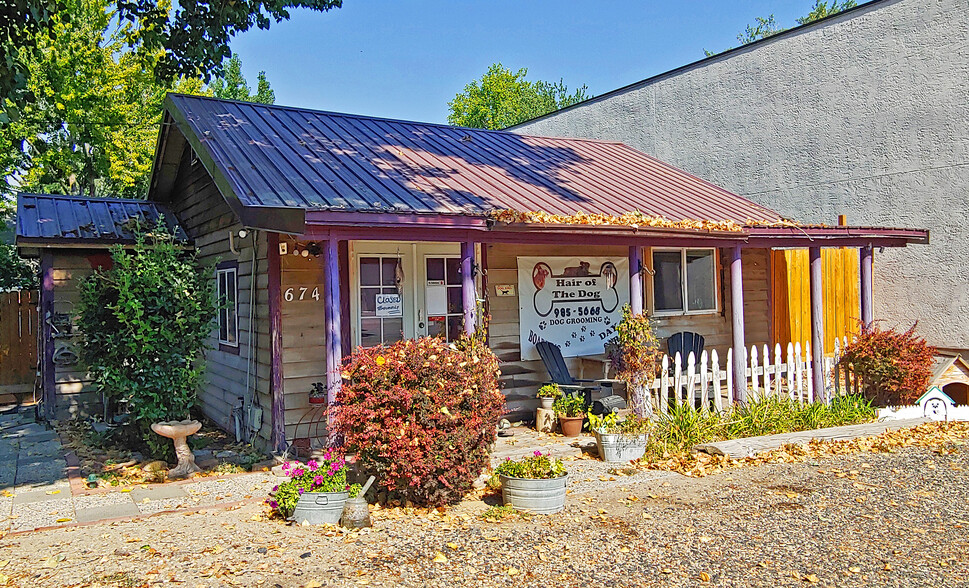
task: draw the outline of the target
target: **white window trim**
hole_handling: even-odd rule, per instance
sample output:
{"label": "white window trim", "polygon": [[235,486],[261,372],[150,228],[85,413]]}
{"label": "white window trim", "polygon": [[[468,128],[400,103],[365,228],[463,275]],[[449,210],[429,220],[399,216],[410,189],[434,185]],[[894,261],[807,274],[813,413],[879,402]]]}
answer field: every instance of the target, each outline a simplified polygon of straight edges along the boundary
{"label": "white window trim", "polygon": [[[720,296],[721,286],[719,275],[720,262],[718,249],[707,247],[654,247],[649,249],[650,279],[650,284],[652,316],[660,318],[665,317],[693,316],[717,314],[721,312]],[[652,253],[657,251],[678,251],[681,255],[681,266],[683,270],[681,278],[682,300],[683,310],[672,310],[660,311],[655,309],[655,287],[653,281],[655,270]],[[713,251],[714,267],[714,292],[715,308],[700,310],[688,310],[688,290],[686,266],[686,254],[689,251]]]}
{"label": "white window trim", "polygon": [[[238,310],[239,304],[238,267],[225,267],[216,270],[217,291],[221,289],[222,279],[223,274],[233,274],[233,283],[235,287],[234,306],[232,313],[234,317],[236,340],[232,342],[225,340],[221,337],[221,320],[224,312],[228,318],[228,309],[222,307],[223,301],[225,297],[225,293],[221,292],[217,292],[220,307],[217,322],[217,335],[219,344],[235,348],[239,347],[239,314]],[[229,329],[226,329],[227,334]]]}
{"label": "white window trim", "polygon": [[[426,267],[427,259],[431,258],[452,259],[461,259],[461,254],[443,253],[429,253],[425,252],[423,255],[423,264],[421,268],[423,279],[423,283],[421,287],[425,288],[424,296],[426,296]],[[427,336],[428,334],[430,324],[429,315],[426,309],[426,299],[423,310],[423,317],[424,327],[421,334],[423,336]],[[447,314],[444,316],[458,316],[455,314]]]}

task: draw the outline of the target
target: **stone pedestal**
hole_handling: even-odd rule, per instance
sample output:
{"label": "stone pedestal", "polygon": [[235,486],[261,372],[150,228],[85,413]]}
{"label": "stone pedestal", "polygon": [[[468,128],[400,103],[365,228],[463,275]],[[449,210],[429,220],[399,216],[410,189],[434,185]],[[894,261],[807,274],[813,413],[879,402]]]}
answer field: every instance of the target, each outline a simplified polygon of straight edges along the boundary
{"label": "stone pedestal", "polygon": [[201,471],[195,462],[195,458],[185,439],[195,433],[201,428],[201,422],[193,420],[179,421],[162,422],[152,424],[151,428],[156,434],[173,440],[178,463],[176,467],[168,472],[168,477],[172,479],[183,478]]}
{"label": "stone pedestal", "polygon": [[557,422],[557,418],[554,410],[539,408],[536,411],[536,430],[540,432],[545,432],[549,433],[554,432]]}

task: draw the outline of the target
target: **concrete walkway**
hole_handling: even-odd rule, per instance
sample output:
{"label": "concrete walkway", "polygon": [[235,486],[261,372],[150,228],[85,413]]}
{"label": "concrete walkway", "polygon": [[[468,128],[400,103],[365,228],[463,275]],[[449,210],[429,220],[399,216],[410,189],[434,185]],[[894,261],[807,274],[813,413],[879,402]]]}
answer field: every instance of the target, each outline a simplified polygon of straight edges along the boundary
{"label": "concrete walkway", "polygon": [[72,491],[64,448],[55,432],[35,421],[31,411],[0,415],[0,533],[30,530],[43,527],[62,526],[112,519],[144,516],[164,511],[195,509],[252,499],[259,500],[265,498],[277,479],[270,472],[264,472],[224,477],[209,477],[159,485],[145,485],[109,491],[98,490]]}

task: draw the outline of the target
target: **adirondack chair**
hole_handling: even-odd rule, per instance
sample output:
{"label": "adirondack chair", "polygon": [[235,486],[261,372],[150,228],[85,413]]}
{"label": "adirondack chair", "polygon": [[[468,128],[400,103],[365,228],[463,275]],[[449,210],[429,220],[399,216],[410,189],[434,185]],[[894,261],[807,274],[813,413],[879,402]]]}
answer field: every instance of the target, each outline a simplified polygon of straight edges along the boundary
{"label": "adirondack chair", "polygon": [[584,379],[576,379],[571,375],[562,355],[560,347],[548,341],[544,341],[535,344],[540,356],[551,379],[551,383],[558,384],[566,394],[573,393],[583,395],[587,405],[591,405],[592,393],[601,390],[601,386],[596,384],[596,380]]}
{"label": "adirondack chair", "polygon": [[692,352],[697,362],[699,362],[700,355],[704,349],[705,341],[704,336],[691,332],[684,331],[672,335],[667,338],[667,343],[668,353],[671,359],[679,352],[684,366],[686,364],[688,356]]}

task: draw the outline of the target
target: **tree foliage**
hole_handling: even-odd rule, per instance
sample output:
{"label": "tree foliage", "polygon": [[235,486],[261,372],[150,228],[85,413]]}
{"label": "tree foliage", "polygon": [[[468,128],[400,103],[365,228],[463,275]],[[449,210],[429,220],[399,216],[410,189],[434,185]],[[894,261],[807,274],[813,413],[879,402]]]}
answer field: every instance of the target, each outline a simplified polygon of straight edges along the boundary
{"label": "tree foliage", "polygon": [[528,69],[524,68],[514,72],[499,63],[490,66],[481,79],[470,83],[448,103],[450,111],[448,122],[453,125],[489,129],[503,129],[590,98],[585,85],[571,92],[563,82],[531,81],[526,79]]}
{"label": "tree foliage", "polygon": [[[146,56],[129,49],[127,38],[139,33],[131,23],[120,21],[109,0],[64,0],[70,16],[53,25],[53,38],[38,39],[36,50],[27,62],[27,88],[36,100],[24,105],[19,118],[0,128],[0,167],[7,181],[5,188],[54,193],[143,197],[147,191],[164,96],[169,90],[193,94],[213,94],[214,88],[207,88],[200,77],[183,78],[172,84],[159,83],[152,70],[162,55]],[[232,90],[243,88],[249,100],[248,86],[241,74],[241,61],[235,56],[227,73],[231,78],[217,77],[211,85]],[[272,100],[272,91],[263,73],[255,100]]]}
{"label": "tree foliage", "polygon": [[925,393],[931,377],[936,350],[921,337],[916,334],[917,323],[903,333],[894,329],[882,329],[877,326],[863,327],[860,335],[842,351],[839,365],[848,369],[862,380],[863,394],[877,406],[898,406],[912,403]]}
{"label": "tree foliage", "polygon": [[[342,6],[342,0],[235,0],[231,2],[220,0],[179,0],[175,6],[170,0],[118,0],[112,4],[115,21],[129,31],[123,39],[126,48],[151,62],[149,71],[160,83],[170,84],[180,77],[192,78],[200,75],[207,82],[220,73],[224,60],[230,56],[229,41],[236,34],[253,28],[268,29],[273,21],[277,23],[290,17],[290,8],[304,8],[324,12]],[[70,0],[24,0],[7,4],[0,14],[0,86],[4,111],[16,119],[21,108],[36,101],[27,86],[26,61],[39,47],[44,40],[54,40],[70,12]]]}
{"label": "tree foliage", "polygon": [[200,263],[195,254],[183,251],[161,222],[152,229],[138,231],[135,245],[130,251],[118,244],[111,249],[112,268],[99,270],[81,282],[78,325],[84,334],[80,354],[99,388],[110,396],[127,402],[133,421],[154,451],[164,451],[169,445],[148,430],[150,423],[185,418],[195,405],[204,365],[201,359],[216,314],[211,270]]}
{"label": "tree foliage", "polygon": [[233,55],[227,63],[221,75],[213,80],[208,86],[214,96],[221,99],[228,99],[273,104],[275,100],[275,96],[264,71],[259,71],[257,79],[257,90],[255,94],[251,94],[250,88],[242,72],[242,61],[238,55]]}
{"label": "tree foliage", "polygon": [[[773,14],[766,17],[755,17],[754,23],[747,25],[746,29],[736,36],[741,45],[745,45],[761,39],[766,38],[787,30],[778,23]],[[857,5],[855,0],[829,0],[815,0],[815,4],[806,16],[795,19],[799,25],[804,25],[841,12]],[[708,57],[718,53],[704,50],[704,54]]]}

